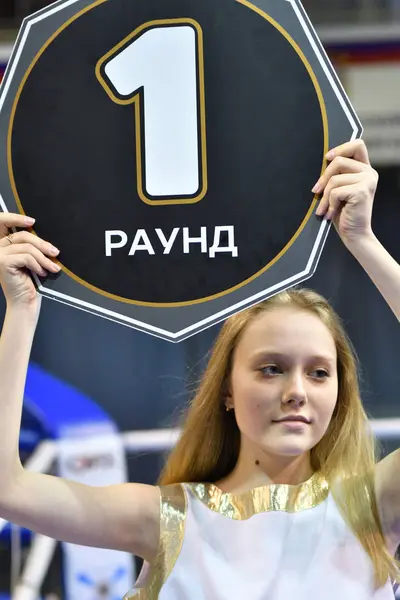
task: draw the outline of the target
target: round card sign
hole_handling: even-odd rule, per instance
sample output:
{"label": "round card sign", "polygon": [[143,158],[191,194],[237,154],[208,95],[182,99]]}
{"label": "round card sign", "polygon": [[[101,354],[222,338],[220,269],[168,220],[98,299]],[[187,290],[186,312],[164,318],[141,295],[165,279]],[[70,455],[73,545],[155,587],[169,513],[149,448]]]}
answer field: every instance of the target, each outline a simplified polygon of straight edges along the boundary
{"label": "round card sign", "polygon": [[317,200],[310,191],[325,167],[324,156],[330,147],[361,135],[361,126],[298,0],[132,0],[64,0],[38,12],[24,21],[3,81],[0,98],[0,199],[3,210],[16,211],[36,217],[34,232],[60,248],[61,275],[35,281],[41,294],[173,341],[179,341],[260,300],[313,275],[329,228],[313,215]]}

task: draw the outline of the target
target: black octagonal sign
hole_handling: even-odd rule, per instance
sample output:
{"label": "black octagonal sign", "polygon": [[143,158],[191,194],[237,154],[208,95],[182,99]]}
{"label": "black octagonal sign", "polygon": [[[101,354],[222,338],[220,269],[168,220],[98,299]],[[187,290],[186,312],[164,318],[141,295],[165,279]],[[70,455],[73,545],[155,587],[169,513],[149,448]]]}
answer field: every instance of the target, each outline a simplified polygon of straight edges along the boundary
{"label": "black octagonal sign", "polygon": [[41,294],[172,341],[179,341],[275,293],[310,277],[316,268],[329,226],[314,216],[317,199],[310,191],[325,167],[324,157],[329,148],[361,135],[360,124],[300,3],[296,0],[98,0],[61,0],[24,20],[0,92],[0,199],[3,210],[16,211],[36,217],[35,233],[60,248],[61,274],[56,277],[35,280]]}

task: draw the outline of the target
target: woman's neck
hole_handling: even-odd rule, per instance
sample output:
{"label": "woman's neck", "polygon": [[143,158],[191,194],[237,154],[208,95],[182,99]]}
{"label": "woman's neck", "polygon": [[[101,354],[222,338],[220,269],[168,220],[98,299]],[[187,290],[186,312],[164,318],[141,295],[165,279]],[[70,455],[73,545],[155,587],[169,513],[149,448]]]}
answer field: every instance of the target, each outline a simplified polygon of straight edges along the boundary
{"label": "woman's neck", "polygon": [[242,442],[238,460],[234,469],[228,476],[215,484],[226,493],[239,494],[250,490],[256,487],[273,484],[279,484],[298,485],[308,480],[313,474],[313,470],[311,466],[309,453],[305,453],[299,456],[294,457],[270,455],[264,450],[255,450]]}

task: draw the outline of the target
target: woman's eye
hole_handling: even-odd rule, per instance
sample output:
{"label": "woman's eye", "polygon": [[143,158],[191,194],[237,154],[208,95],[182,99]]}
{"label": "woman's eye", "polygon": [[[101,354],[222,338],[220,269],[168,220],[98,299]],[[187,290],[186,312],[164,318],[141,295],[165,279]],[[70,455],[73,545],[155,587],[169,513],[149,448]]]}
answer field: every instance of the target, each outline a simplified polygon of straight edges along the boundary
{"label": "woman's eye", "polygon": [[262,368],[261,371],[264,375],[275,375],[281,372],[281,369],[276,365],[269,365],[267,366]]}
{"label": "woman's eye", "polygon": [[319,379],[323,379],[329,377],[329,373],[326,370],[322,369],[317,369],[311,373],[316,375],[312,375]]}

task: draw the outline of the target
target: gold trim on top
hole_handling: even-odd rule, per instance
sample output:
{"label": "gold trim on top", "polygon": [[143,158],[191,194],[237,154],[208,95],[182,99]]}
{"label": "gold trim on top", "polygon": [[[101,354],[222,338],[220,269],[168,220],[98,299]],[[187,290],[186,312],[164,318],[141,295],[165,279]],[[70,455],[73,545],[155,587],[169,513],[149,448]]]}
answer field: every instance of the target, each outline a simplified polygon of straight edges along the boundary
{"label": "gold trim on top", "polygon": [[194,483],[187,486],[193,495],[212,511],[234,520],[246,520],[257,514],[276,511],[292,513],[310,509],[322,503],[329,495],[329,484],[322,475],[316,473],[307,481],[298,485],[275,484],[259,487],[239,495],[225,493],[213,484]]}
{"label": "gold trim on top", "polygon": [[160,486],[160,541],[156,559],[151,567],[147,578],[148,582],[143,589],[129,591],[123,598],[123,600],[157,600],[162,587],[171,573],[180,554],[183,542],[186,522],[187,510],[187,499],[182,484],[175,484],[167,486]]}
{"label": "gold trim on top", "polygon": [[[110,299],[132,305],[167,308],[190,306],[219,298],[236,291],[253,281],[268,270],[272,266],[285,254],[302,232],[313,213],[318,201],[318,196],[314,195],[311,205],[297,231],[279,253],[266,265],[259,271],[240,283],[217,294],[184,302],[160,303],[141,301],[123,297],[105,291],[85,281],[66,267],[62,262],[57,262],[66,274],[79,284],[96,293]],[[46,42],[35,56],[22,79],[16,94],[10,116],[7,141],[7,160],[10,183],[15,200],[20,213],[25,214],[16,186],[13,170],[12,159],[12,133],[16,110],[24,85],[40,57],[56,37],[73,22],[94,8],[108,0],[97,0],[92,4],[86,7],[65,22]],[[302,61],[314,85],[320,104],[324,134],[324,144],[321,175],[324,171],[327,163],[325,156],[329,148],[329,142],[328,119],[325,102],[316,76],[304,53],[286,30],[276,21],[265,12],[246,0],[234,0],[258,14],[278,30],[291,45]]]}
{"label": "gold trim on top", "polygon": [[[206,131],[205,88],[203,34],[200,24],[195,20],[188,18],[177,18],[173,19],[156,20],[145,23],[138,27],[102,57],[97,63],[95,71],[98,81],[113,102],[120,105],[135,104],[136,154],[137,192],[141,200],[149,205],[167,205],[194,204],[203,199],[207,192],[208,183],[207,164]],[[142,171],[142,165],[144,161],[144,150],[141,135],[141,112],[140,93],[138,92],[131,98],[124,100],[118,97],[104,78],[102,72],[102,67],[129,42],[151,28],[176,25],[190,25],[196,32],[197,79],[198,87],[199,113],[201,149],[200,153],[201,167],[201,188],[195,197],[155,200],[147,196],[143,188]]]}

